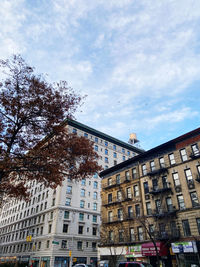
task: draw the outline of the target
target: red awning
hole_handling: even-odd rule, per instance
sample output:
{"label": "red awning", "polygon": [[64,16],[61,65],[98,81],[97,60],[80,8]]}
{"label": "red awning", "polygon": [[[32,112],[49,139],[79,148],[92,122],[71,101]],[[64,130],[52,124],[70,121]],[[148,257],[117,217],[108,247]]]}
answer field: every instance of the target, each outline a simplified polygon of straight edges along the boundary
{"label": "red awning", "polygon": [[[147,243],[142,244],[142,255],[145,256],[156,256],[156,250],[154,244],[151,242]],[[165,243],[160,242],[156,242],[156,246],[159,253],[159,256],[167,256],[168,252],[168,248],[163,244]]]}

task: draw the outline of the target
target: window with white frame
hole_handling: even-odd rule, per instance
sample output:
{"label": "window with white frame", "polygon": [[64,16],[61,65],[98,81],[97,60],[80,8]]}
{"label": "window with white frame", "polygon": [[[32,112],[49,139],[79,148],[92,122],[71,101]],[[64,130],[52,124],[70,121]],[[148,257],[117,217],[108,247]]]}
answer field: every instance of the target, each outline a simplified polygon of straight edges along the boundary
{"label": "window with white frame", "polygon": [[66,198],[65,204],[66,206],[70,206],[71,204],[71,198]]}
{"label": "window with white frame", "polygon": [[191,169],[186,169],[185,172],[185,174],[187,182],[192,182],[193,181],[192,172],[191,174]]}
{"label": "window with white frame", "polygon": [[188,160],[186,150],[185,148],[181,149],[180,152],[181,158],[183,162]]}
{"label": "window with white frame", "polygon": [[175,163],[175,158],[173,153],[172,153],[168,155],[169,157],[170,165],[174,165],[176,162]]}
{"label": "window with white frame", "polygon": [[134,188],[134,196],[137,197],[139,196],[139,186],[138,185],[134,185],[133,190]]}
{"label": "window with white frame", "polygon": [[144,176],[145,174],[146,176],[147,172],[146,164],[143,164],[142,167],[142,172]]}
{"label": "window with white frame", "polygon": [[150,165],[151,171],[154,171],[155,169],[155,164],[154,160],[152,161],[150,161]]}
{"label": "window with white frame", "polygon": [[85,201],[84,200],[80,200],[80,208],[84,208],[85,204]]}
{"label": "window with white frame", "polygon": [[160,157],[159,160],[160,167],[163,168],[165,167],[164,157]]}
{"label": "window with white frame", "polygon": [[192,150],[192,151],[195,156],[200,154],[200,152],[197,144],[194,144],[191,146]]}
{"label": "window with white frame", "polygon": [[143,233],[143,229],[140,225],[138,228],[137,226],[138,235],[138,239],[139,241],[143,241],[144,240]]}
{"label": "window with white frame", "polygon": [[174,172],[176,173],[172,173],[173,181],[174,179],[174,184],[175,186],[179,186],[180,184],[180,182],[178,172]]}
{"label": "window with white frame", "polygon": [[85,197],[85,189],[81,189],[81,197]]}
{"label": "window with white frame", "polygon": [[183,195],[181,194],[182,195],[178,195],[177,198],[179,206],[179,208],[180,210],[185,209],[185,205]]}

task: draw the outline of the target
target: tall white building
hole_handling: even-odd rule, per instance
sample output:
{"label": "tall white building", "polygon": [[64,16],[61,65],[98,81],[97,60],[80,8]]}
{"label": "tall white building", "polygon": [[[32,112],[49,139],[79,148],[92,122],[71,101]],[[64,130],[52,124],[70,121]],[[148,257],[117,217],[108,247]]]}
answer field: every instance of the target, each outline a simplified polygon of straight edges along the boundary
{"label": "tall white building", "polygon": [[[97,247],[99,239],[99,233],[101,221],[100,213],[101,209],[101,180],[96,173],[93,177],[79,181],[73,181],[66,177],[63,185],[55,190],[49,189],[39,184],[33,182],[29,182],[30,190],[33,196],[30,202],[12,200],[5,204],[0,215],[0,262],[7,261],[29,262],[32,260],[34,266],[54,266],[69,267],[70,255],[74,263],[86,263],[91,264],[95,267],[97,263]],[[99,163],[105,169],[136,155],[142,152],[142,150],[75,121],[69,119],[68,126],[69,130],[94,141],[94,149],[100,155]]]}

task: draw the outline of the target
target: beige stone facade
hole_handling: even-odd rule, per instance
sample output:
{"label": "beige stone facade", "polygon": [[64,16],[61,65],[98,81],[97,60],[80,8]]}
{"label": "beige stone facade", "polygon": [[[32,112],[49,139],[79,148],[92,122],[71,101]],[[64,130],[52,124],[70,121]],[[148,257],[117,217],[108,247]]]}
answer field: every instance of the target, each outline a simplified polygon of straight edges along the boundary
{"label": "beige stone facade", "polygon": [[[200,128],[193,131],[152,149],[107,170],[103,171],[100,175],[102,179],[102,240],[101,244],[102,248],[116,246],[114,247],[127,246],[127,251],[119,256],[125,256],[130,249],[136,245],[141,244],[141,254],[141,258],[154,264],[155,260],[155,256],[145,254],[145,246],[151,246],[151,242],[160,242],[169,251],[160,255],[160,259],[163,265],[168,266],[172,266],[178,263],[181,264],[182,257],[184,261],[191,261],[191,264],[199,263],[198,249],[200,237]],[[189,252],[185,247],[185,243],[189,247],[193,245]],[[183,247],[183,251],[178,251],[177,245]]]}

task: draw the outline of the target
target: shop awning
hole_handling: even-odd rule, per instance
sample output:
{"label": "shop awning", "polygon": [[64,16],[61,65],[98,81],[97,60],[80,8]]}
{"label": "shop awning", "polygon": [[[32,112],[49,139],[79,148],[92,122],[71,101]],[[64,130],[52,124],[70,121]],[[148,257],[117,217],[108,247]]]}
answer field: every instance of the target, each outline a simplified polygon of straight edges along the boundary
{"label": "shop awning", "polygon": [[[156,256],[156,249],[153,243],[154,242],[148,242],[150,243],[146,243],[142,244],[142,255],[145,256]],[[168,252],[168,248],[165,246],[163,242],[156,242],[157,252],[158,250],[159,256],[167,256]]]}

